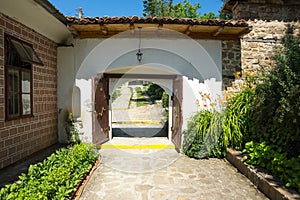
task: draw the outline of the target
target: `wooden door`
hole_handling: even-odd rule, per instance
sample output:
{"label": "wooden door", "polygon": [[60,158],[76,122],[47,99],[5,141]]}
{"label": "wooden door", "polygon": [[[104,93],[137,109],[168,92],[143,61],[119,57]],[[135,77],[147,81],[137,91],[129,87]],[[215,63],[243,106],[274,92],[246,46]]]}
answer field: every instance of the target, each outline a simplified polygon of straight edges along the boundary
{"label": "wooden door", "polygon": [[179,151],[181,148],[182,128],[182,111],[181,107],[182,103],[182,78],[181,76],[177,76],[173,81],[173,86],[172,105],[172,125],[171,129],[172,133],[172,141],[175,145],[176,149]]}
{"label": "wooden door", "polygon": [[93,87],[94,101],[93,122],[93,143],[96,144],[101,144],[109,140],[109,129],[110,131],[109,122],[109,82],[108,78],[104,77],[100,78],[93,78],[92,80],[94,88]]}

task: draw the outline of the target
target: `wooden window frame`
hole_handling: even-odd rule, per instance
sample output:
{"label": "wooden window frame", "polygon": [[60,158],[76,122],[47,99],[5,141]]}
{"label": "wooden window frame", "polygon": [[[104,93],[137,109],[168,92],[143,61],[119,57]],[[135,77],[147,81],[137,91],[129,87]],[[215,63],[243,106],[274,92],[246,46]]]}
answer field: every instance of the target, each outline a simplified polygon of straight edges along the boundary
{"label": "wooden window frame", "polygon": [[[38,64],[35,62],[31,62],[27,60],[22,60],[21,56],[20,56],[18,51],[14,48],[16,47],[10,43],[10,49],[13,49],[18,56],[21,61],[27,64],[27,67],[17,66],[12,65],[9,63],[7,63],[7,49],[4,49],[5,55],[4,53],[5,67],[5,109],[5,119],[6,121],[19,119],[24,118],[33,117],[33,67],[33,63]],[[9,100],[9,92],[8,88],[9,82],[8,73],[9,75],[9,70],[13,70],[18,71],[19,78],[18,83],[19,90],[18,93],[19,103],[18,101],[19,111],[18,115],[14,116],[10,116],[9,113],[9,104],[8,106]],[[29,94],[23,92],[22,83],[23,78],[22,73],[25,72],[29,72],[30,76],[30,113],[28,114],[24,114],[23,111],[23,102],[22,95],[25,94]],[[13,37],[7,34],[6,33],[4,38],[5,48],[7,48],[7,42],[11,42],[11,38],[12,39],[26,45],[31,47],[32,49],[32,45],[23,41]],[[43,63],[38,63],[41,64]]]}

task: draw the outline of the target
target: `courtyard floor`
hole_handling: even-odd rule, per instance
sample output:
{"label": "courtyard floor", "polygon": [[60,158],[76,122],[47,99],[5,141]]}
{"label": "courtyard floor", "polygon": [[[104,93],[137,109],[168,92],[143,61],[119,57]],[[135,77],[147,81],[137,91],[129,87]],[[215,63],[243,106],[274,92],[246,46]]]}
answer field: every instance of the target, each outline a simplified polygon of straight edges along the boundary
{"label": "courtyard floor", "polygon": [[[100,164],[90,179],[80,198],[82,200],[97,200],[101,199],[112,200],[134,200],[132,199],[144,200],[171,199],[169,200],[198,199],[212,200],[221,199],[255,200],[268,199],[261,192],[257,190],[249,180],[245,176],[241,174],[224,159],[209,159],[197,160],[189,158],[179,153],[177,153],[166,138],[143,138],[127,138],[130,140],[116,138],[116,141],[103,146],[104,148],[100,150],[101,158]],[[122,143],[136,147],[139,143],[142,148],[130,148],[126,149],[118,148],[118,143]],[[153,149],[146,147],[147,141],[153,144]],[[156,148],[160,143],[167,148]]]}

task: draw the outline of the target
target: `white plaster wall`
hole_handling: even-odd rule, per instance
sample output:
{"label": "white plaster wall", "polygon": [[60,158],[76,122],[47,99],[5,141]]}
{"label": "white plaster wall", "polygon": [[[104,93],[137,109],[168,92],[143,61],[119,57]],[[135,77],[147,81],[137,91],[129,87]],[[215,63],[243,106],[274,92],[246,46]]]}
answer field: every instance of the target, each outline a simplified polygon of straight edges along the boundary
{"label": "white plaster wall", "polygon": [[74,50],[74,48],[66,47],[59,47],[61,48],[58,48],[57,64],[58,62],[57,77],[57,86],[58,84],[57,91],[57,98],[58,104],[57,102],[58,110],[58,140],[61,144],[67,141],[67,136],[65,130],[65,122],[67,118],[68,114],[71,110],[72,102],[72,95],[73,87],[75,82],[76,72],[74,69],[74,60],[69,58],[73,58]]}
{"label": "white plaster wall", "polygon": [[[80,131],[84,132],[84,140],[91,143],[92,126],[91,113],[93,102],[91,102],[91,77],[104,72],[113,70],[117,71],[122,68],[126,67],[130,70],[125,70],[126,74],[130,72],[133,67],[140,66],[140,73],[175,74],[179,74],[185,76],[184,82],[183,99],[183,115],[184,123],[183,128],[186,128],[186,120],[198,109],[195,103],[197,96],[198,89],[205,88],[208,90],[219,91],[215,93],[220,93],[221,89],[222,74],[221,59],[221,42],[213,40],[196,40],[182,38],[176,39],[162,39],[158,38],[152,39],[147,38],[142,40],[141,49],[143,53],[143,59],[141,64],[137,61],[136,56],[138,40],[133,38],[112,38],[107,40],[99,39],[78,39],[74,40],[74,47],[60,47],[58,50],[58,107],[60,111],[59,118],[59,137],[60,143],[66,139],[64,128],[65,115],[67,111],[72,111],[72,93],[74,84],[79,88],[81,109],[80,114],[81,126]],[[204,87],[202,83],[207,82],[207,80],[216,80],[211,82]],[[198,79],[200,83],[191,82],[189,79]]]}
{"label": "white plaster wall", "polygon": [[[142,43],[143,60],[141,64],[148,66],[148,65],[152,66],[160,64],[165,70],[172,71],[179,74],[183,74],[191,78],[196,78],[202,81],[207,78],[215,78],[218,80],[222,80],[221,59],[221,41],[205,40],[175,39],[171,40],[163,39],[144,39]],[[137,44],[135,39],[114,38],[106,40],[96,46],[84,60],[82,55],[76,57],[76,64],[81,66],[78,71],[77,78],[83,78],[87,79],[92,76],[100,72],[103,72],[108,69],[114,69],[125,66],[135,66],[139,64],[136,58]],[[81,54],[81,47],[76,50],[76,54]],[[78,45],[82,46],[83,41],[79,40]]]}
{"label": "white plaster wall", "polygon": [[76,79],[76,87],[80,88],[81,93],[80,98],[81,106],[80,115],[77,119],[80,125],[79,127],[80,137],[83,142],[91,143],[92,141],[92,116],[93,110],[92,93],[92,83],[91,79],[86,80],[84,79]]}
{"label": "white plaster wall", "polygon": [[[216,79],[215,78],[207,79],[203,82],[199,82],[199,80],[195,79],[190,79],[190,81],[187,77],[183,77],[183,99],[182,106],[183,120],[183,124],[182,128],[184,131],[187,127],[187,124],[193,114],[194,114],[201,109],[214,109],[218,110],[220,108],[216,106],[211,106],[211,103],[215,103],[214,102],[218,103],[218,98],[222,96],[222,82],[220,81],[216,81]],[[210,95],[210,100],[206,99],[202,99],[201,93],[203,94],[205,93]],[[196,104],[198,100],[199,104]]]}
{"label": "white plaster wall", "polygon": [[[75,115],[79,112],[80,116],[75,116],[79,123],[78,122],[79,131],[87,135],[81,135],[82,139],[88,142],[91,142],[91,131],[90,127],[91,120],[89,121],[86,120],[82,123],[81,118],[88,119],[88,115],[83,111],[88,109],[82,105],[86,99],[82,99],[82,96],[86,94],[85,91],[90,89],[90,87],[86,88],[78,87],[76,88],[79,89],[80,97],[76,97],[78,93],[73,93],[74,89],[74,86],[76,86],[76,79],[78,70],[80,67],[82,62],[97,45],[103,41],[102,39],[90,39],[86,40],[76,40],[72,41],[74,46],[64,47],[58,47],[57,65],[58,89],[57,87],[59,117],[58,115],[58,137],[59,142],[63,143],[67,141],[67,136],[65,130],[65,122],[69,111],[70,112],[74,112],[74,109],[76,109]],[[80,112],[78,109],[73,107],[78,105],[73,101],[79,101],[81,105]],[[85,79],[86,81],[90,81],[90,77],[89,79]]]}

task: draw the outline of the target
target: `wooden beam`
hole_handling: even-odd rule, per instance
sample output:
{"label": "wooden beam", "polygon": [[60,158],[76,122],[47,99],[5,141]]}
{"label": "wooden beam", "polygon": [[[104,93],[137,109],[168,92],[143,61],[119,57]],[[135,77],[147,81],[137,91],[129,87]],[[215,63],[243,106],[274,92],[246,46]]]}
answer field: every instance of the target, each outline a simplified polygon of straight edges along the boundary
{"label": "wooden beam", "polygon": [[132,32],[134,32],[135,27],[134,24],[130,24],[129,26],[129,30]]}
{"label": "wooden beam", "polygon": [[[210,34],[212,33],[199,33],[191,32],[188,36],[194,39],[203,39],[222,40],[238,40],[240,39],[240,35],[234,34],[220,34],[214,37]],[[118,31],[109,31],[109,34],[105,35],[100,31],[80,31],[77,36],[74,37],[82,39],[87,38],[109,38],[121,32]],[[161,38],[168,38],[172,39],[172,38],[176,39],[177,38],[175,34],[174,37],[170,36],[163,36],[162,34]],[[147,36],[146,34],[143,34],[143,37],[147,38],[148,37],[154,37],[151,35]],[[127,38],[127,35],[122,35],[124,36],[119,36],[122,37]]]}
{"label": "wooden beam", "polygon": [[70,26],[69,28],[68,26],[69,31],[75,36],[73,37],[77,37],[78,36],[78,32],[77,29],[73,28],[75,27]]}
{"label": "wooden beam", "polygon": [[242,37],[242,36],[247,34],[252,31],[252,27],[248,27],[246,28],[238,34],[238,37]]}
{"label": "wooden beam", "polygon": [[189,35],[193,27],[193,25],[188,25],[187,29],[185,30],[184,34]]}
{"label": "wooden beam", "polygon": [[[149,27],[157,28],[157,33],[155,33],[154,28],[152,32],[143,32],[143,37],[148,38],[146,37],[153,38],[153,34],[157,34],[162,38],[175,38],[179,36],[173,32],[169,32],[165,34],[160,34],[160,30],[163,26],[171,30],[178,31],[189,36],[194,39],[202,39],[225,40],[237,40],[242,36],[250,32],[252,28],[246,27],[241,27],[219,26],[192,25],[179,26],[166,25],[152,24],[145,24]],[[94,26],[90,25],[73,25],[68,28],[73,33],[74,37],[79,38],[108,38],[120,33],[124,32],[121,37],[127,38],[133,37],[134,31],[138,24],[118,24],[121,26],[115,26],[115,23],[111,26],[106,24],[102,25],[98,24]],[[129,30],[128,34],[124,33]]]}
{"label": "wooden beam", "polygon": [[216,31],[212,33],[212,36],[215,37],[219,35],[224,29],[224,26],[220,26]]}
{"label": "wooden beam", "polygon": [[105,25],[101,24],[100,25],[100,29],[103,34],[104,35],[108,35],[109,31],[108,33],[108,29]]}
{"label": "wooden beam", "polygon": [[174,79],[178,76],[176,75],[170,75],[154,74],[129,74],[115,73],[117,74],[111,73],[104,73],[103,77],[104,76],[106,78],[126,78],[143,79]]}
{"label": "wooden beam", "polygon": [[160,30],[163,28],[163,24],[159,24],[158,27],[159,31]]}
{"label": "wooden beam", "polygon": [[237,6],[239,2],[237,0],[233,6],[231,11],[234,11]]}

